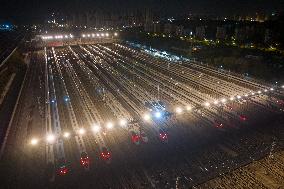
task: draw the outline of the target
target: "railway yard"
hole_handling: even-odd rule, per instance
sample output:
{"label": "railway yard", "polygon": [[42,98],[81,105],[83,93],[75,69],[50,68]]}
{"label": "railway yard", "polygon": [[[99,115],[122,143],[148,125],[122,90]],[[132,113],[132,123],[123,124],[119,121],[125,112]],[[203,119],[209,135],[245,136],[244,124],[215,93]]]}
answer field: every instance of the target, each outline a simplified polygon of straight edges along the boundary
{"label": "railway yard", "polygon": [[257,187],[258,188],[283,188],[284,183],[283,182],[283,174],[284,170],[283,163],[284,159],[283,158],[283,150],[282,152],[276,153],[258,161],[252,163],[246,166],[240,168],[226,175],[223,175],[215,179],[209,181],[197,187],[198,188],[253,188]]}
{"label": "railway yard", "polygon": [[[5,178],[4,188],[9,188],[12,182],[14,189],[24,185],[28,188],[47,188],[51,187],[64,188],[181,188],[217,188],[221,185],[223,177],[207,182],[208,180],[227,173],[244,176],[234,172],[238,168],[283,150],[283,136],[284,91],[283,87],[268,86],[255,80],[249,80],[233,74],[207,67],[202,64],[185,59],[170,59],[160,52],[151,53],[127,43],[111,43],[107,44],[82,45],[61,47],[47,47],[41,50],[32,52],[29,65],[2,159],[1,177]],[[270,188],[270,184],[259,184],[260,188]],[[284,181],[284,174],[279,174],[276,179]],[[254,188],[253,186],[240,183],[240,187]],[[283,170],[283,166],[277,164],[279,170]],[[283,160],[283,156],[277,155],[278,158]],[[226,188],[225,184],[221,187]]]}

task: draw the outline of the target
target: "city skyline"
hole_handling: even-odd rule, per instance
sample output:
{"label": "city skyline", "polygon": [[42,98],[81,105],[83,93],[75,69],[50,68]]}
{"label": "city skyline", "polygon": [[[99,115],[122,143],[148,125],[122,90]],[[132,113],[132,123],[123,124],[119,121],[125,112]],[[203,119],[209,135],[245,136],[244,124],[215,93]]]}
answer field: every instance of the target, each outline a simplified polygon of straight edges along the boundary
{"label": "city skyline", "polygon": [[194,0],[187,1],[183,0],[175,1],[170,0],[164,1],[163,0],[157,1],[150,0],[142,1],[135,1],[131,0],[125,1],[110,0],[104,1],[93,1],[87,0],[79,1],[75,0],[67,1],[53,1],[55,0],[47,1],[44,0],[40,1],[28,0],[30,1],[17,1],[13,0],[9,1],[6,0],[2,2],[0,9],[0,19],[4,20],[8,19],[18,23],[27,23],[44,20],[50,14],[53,12],[59,12],[64,14],[68,14],[76,12],[85,12],[98,10],[112,13],[121,11],[147,8],[152,10],[161,15],[168,16],[174,16],[182,14],[199,14],[223,16],[235,15],[254,14],[259,13],[264,14],[275,12],[281,12],[284,7],[284,3],[279,0],[271,1],[266,0],[261,2],[257,0],[246,1],[242,0],[237,1],[233,0],[228,0],[224,1],[216,0],[213,1],[205,0],[198,1]]}

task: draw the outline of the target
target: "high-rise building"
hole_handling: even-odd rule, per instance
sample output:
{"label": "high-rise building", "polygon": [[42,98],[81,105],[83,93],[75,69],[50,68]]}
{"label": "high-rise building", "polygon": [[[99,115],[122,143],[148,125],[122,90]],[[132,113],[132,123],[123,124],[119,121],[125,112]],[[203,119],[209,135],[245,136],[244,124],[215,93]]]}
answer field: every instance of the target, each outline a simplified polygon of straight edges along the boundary
{"label": "high-rise building", "polygon": [[164,24],[164,28],[163,33],[168,35],[172,33],[173,29],[173,25],[169,23],[165,23],[167,24]]}
{"label": "high-rise building", "polygon": [[195,33],[196,38],[200,39],[204,39],[205,37],[205,26],[199,26],[197,27],[196,28],[196,35]]}
{"label": "high-rise building", "polygon": [[159,23],[154,23],[153,27],[154,33],[161,33],[161,24]]}
{"label": "high-rise building", "polygon": [[216,32],[216,39],[225,40],[227,36],[227,35],[226,32],[227,34],[226,27],[224,26],[218,26]]}
{"label": "high-rise building", "polygon": [[182,36],[184,33],[184,28],[181,24],[180,26],[175,26],[175,35],[178,36]]}
{"label": "high-rise building", "polygon": [[266,29],[265,32],[264,39],[264,43],[268,43],[266,44],[271,43],[272,39],[272,31],[270,29]]}

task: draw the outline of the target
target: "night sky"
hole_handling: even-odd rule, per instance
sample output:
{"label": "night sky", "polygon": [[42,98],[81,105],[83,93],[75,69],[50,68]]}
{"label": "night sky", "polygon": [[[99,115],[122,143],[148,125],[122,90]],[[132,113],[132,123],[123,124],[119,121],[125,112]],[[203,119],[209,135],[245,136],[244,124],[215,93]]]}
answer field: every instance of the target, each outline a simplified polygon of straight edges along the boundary
{"label": "night sky", "polygon": [[181,13],[204,14],[224,15],[235,14],[245,14],[257,12],[265,12],[280,11],[284,10],[284,0],[139,0],[68,0],[1,0],[0,9],[0,19],[11,19],[19,22],[28,21],[32,21],[44,18],[50,13],[54,11],[58,11],[66,13],[69,13],[73,11],[84,11],[97,9],[113,11],[135,8],[144,8],[149,7],[162,13],[166,13],[174,15]]}

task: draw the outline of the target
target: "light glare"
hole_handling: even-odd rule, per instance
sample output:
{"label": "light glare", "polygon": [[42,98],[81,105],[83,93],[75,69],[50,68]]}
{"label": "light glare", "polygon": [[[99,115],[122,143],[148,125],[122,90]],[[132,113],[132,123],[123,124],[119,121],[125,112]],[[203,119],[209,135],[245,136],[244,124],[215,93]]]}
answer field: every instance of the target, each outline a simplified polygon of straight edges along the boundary
{"label": "light glare", "polygon": [[151,120],[149,119],[151,118],[150,113],[149,115],[148,113],[143,116],[143,117],[145,121]]}
{"label": "light glare", "polygon": [[69,132],[65,132],[63,136],[66,138],[69,138],[70,134]]}
{"label": "light glare", "polygon": [[32,144],[30,145],[37,145],[38,143],[38,139],[34,138],[33,138],[30,143]]}
{"label": "light glare", "polygon": [[107,129],[112,129],[113,127],[113,123],[109,122],[108,122],[106,126],[107,126]]}
{"label": "light glare", "polygon": [[220,101],[223,103],[224,103],[228,100],[224,98]]}
{"label": "light glare", "polygon": [[79,132],[80,136],[81,135],[85,134],[85,129],[81,128],[80,128],[78,132]]}
{"label": "light glare", "polygon": [[178,107],[176,109],[176,113],[180,114],[180,112],[181,114],[183,110],[181,109],[183,108]]}
{"label": "light glare", "polygon": [[191,106],[187,106],[186,109],[188,111],[192,110],[192,107]]}
{"label": "light glare", "polygon": [[127,122],[125,119],[121,119],[120,122],[120,126],[126,126]]}
{"label": "light glare", "polygon": [[161,117],[161,113],[160,112],[156,112],[155,115],[156,118],[160,118]]}
{"label": "light glare", "polygon": [[95,132],[99,132],[101,128],[100,127],[99,125],[94,125],[92,128],[93,131]]}
{"label": "light glare", "polygon": [[55,136],[51,134],[46,137],[48,138],[46,138],[48,143],[50,143],[54,142],[55,138]]}

